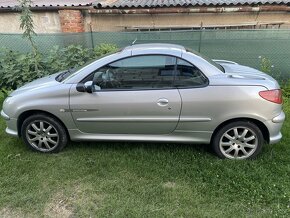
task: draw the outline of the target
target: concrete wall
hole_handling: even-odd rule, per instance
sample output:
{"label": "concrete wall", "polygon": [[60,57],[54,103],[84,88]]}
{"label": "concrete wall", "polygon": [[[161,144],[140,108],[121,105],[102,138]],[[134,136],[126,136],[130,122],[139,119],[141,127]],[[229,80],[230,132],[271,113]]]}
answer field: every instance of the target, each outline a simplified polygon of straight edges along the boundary
{"label": "concrete wall", "polygon": [[235,24],[253,22],[257,21],[260,22],[273,22],[278,21],[289,22],[287,25],[280,26],[283,28],[290,28],[290,17],[290,13],[272,12],[251,13],[249,12],[238,12],[234,13],[218,13],[214,14],[210,13],[173,14],[143,15],[138,14],[118,15],[92,14],[85,16],[85,24],[87,29],[90,22],[91,23],[93,31],[120,31],[124,30],[124,26],[142,26],[142,25],[154,27],[154,26],[171,25],[181,26],[184,25],[186,26],[191,25],[200,25],[202,21],[204,25],[220,25]]}
{"label": "concrete wall", "polygon": [[[59,16],[57,11],[53,12],[34,12],[33,14],[33,18],[35,26],[35,32],[40,33],[52,33],[61,32],[61,28],[60,23]],[[20,19],[20,13],[0,13],[0,33],[22,33],[23,31],[19,28],[20,24],[19,17]]]}
{"label": "concrete wall", "polygon": [[[290,28],[290,13],[284,12],[266,12],[256,13],[252,12],[220,13],[213,14],[213,13],[167,14],[156,14],[152,15],[148,14],[131,14],[123,15],[115,14],[117,15],[93,14],[88,14],[88,12],[82,12],[84,21],[83,20],[84,30],[86,31],[90,31],[90,24],[93,31],[124,31],[124,26],[142,26],[142,25],[154,27],[154,26],[171,25],[178,26],[187,25],[200,25],[201,21],[205,25],[216,25],[235,24],[259,21],[257,22],[273,22],[277,21],[288,22],[288,24],[280,27],[283,28]],[[35,31],[38,33],[56,33],[61,32],[65,29],[61,27],[59,12],[55,11],[49,12],[33,12],[33,17],[35,24]],[[19,13],[0,13],[0,33],[23,33],[19,28]]]}

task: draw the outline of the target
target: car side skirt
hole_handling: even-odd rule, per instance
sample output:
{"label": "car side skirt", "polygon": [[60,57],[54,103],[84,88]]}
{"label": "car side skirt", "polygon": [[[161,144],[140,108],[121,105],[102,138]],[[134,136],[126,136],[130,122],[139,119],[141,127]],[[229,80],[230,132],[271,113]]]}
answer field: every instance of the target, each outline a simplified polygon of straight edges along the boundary
{"label": "car side skirt", "polygon": [[70,135],[71,140],[74,141],[139,141],[164,142],[168,142],[177,143],[175,142],[184,143],[205,144],[209,144],[212,136],[213,132],[209,131],[196,131],[192,132],[180,131],[174,131],[174,132],[170,134],[158,135],[153,135],[131,134],[133,135],[127,134],[92,134],[84,133],[76,129],[70,129],[68,131]]}

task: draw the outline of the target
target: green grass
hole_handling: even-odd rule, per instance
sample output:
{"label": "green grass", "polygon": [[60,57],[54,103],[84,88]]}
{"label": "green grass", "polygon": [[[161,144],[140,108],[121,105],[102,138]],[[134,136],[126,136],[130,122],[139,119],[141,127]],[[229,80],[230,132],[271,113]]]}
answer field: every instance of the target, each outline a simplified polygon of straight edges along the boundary
{"label": "green grass", "polygon": [[[20,140],[7,136],[4,131],[5,123],[1,118],[0,126],[0,217],[109,217],[113,216],[120,217],[247,217],[290,217],[290,120],[286,121],[283,128],[284,137],[281,143],[274,145],[266,145],[258,159],[251,161],[240,161],[220,160],[205,146],[169,144],[123,143],[70,143],[60,154],[46,155],[30,151]],[[285,107],[289,108],[290,104],[286,103]]]}

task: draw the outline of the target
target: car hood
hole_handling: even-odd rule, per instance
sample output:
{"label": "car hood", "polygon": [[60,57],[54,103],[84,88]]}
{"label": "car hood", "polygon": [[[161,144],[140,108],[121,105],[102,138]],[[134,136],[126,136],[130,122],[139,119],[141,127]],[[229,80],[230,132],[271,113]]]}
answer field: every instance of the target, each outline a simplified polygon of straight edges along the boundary
{"label": "car hood", "polygon": [[60,84],[55,80],[56,76],[63,72],[59,72],[39,79],[37,79],[29,83],[28,83],[12,92],[10,95],[11,96],[17,95],[17,94],[38,89],[45,87],[53,86],[58,85]]}

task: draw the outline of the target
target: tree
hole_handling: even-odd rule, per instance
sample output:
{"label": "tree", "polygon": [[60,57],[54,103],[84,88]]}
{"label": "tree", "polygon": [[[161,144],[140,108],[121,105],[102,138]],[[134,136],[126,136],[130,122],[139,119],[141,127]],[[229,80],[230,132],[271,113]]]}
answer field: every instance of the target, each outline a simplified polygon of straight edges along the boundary
{"label": "tree", "polygon": [[18,0],[19,4],[19,7],[21,11],[20,22],[20,27],[23,31],[24,29],[23,36],[23,37],[28,39],[32,47],[32,50],[35,60],[35,71],[38,71],[38,62],[36,59],[37,59],[39,54],[38,51],[37,47],[33,38],[33,36],[36,36],[36,34],[34,30],[34,24],[32,12],[31,13],[30,7],[33,3],[33,1],[31,0]]}

